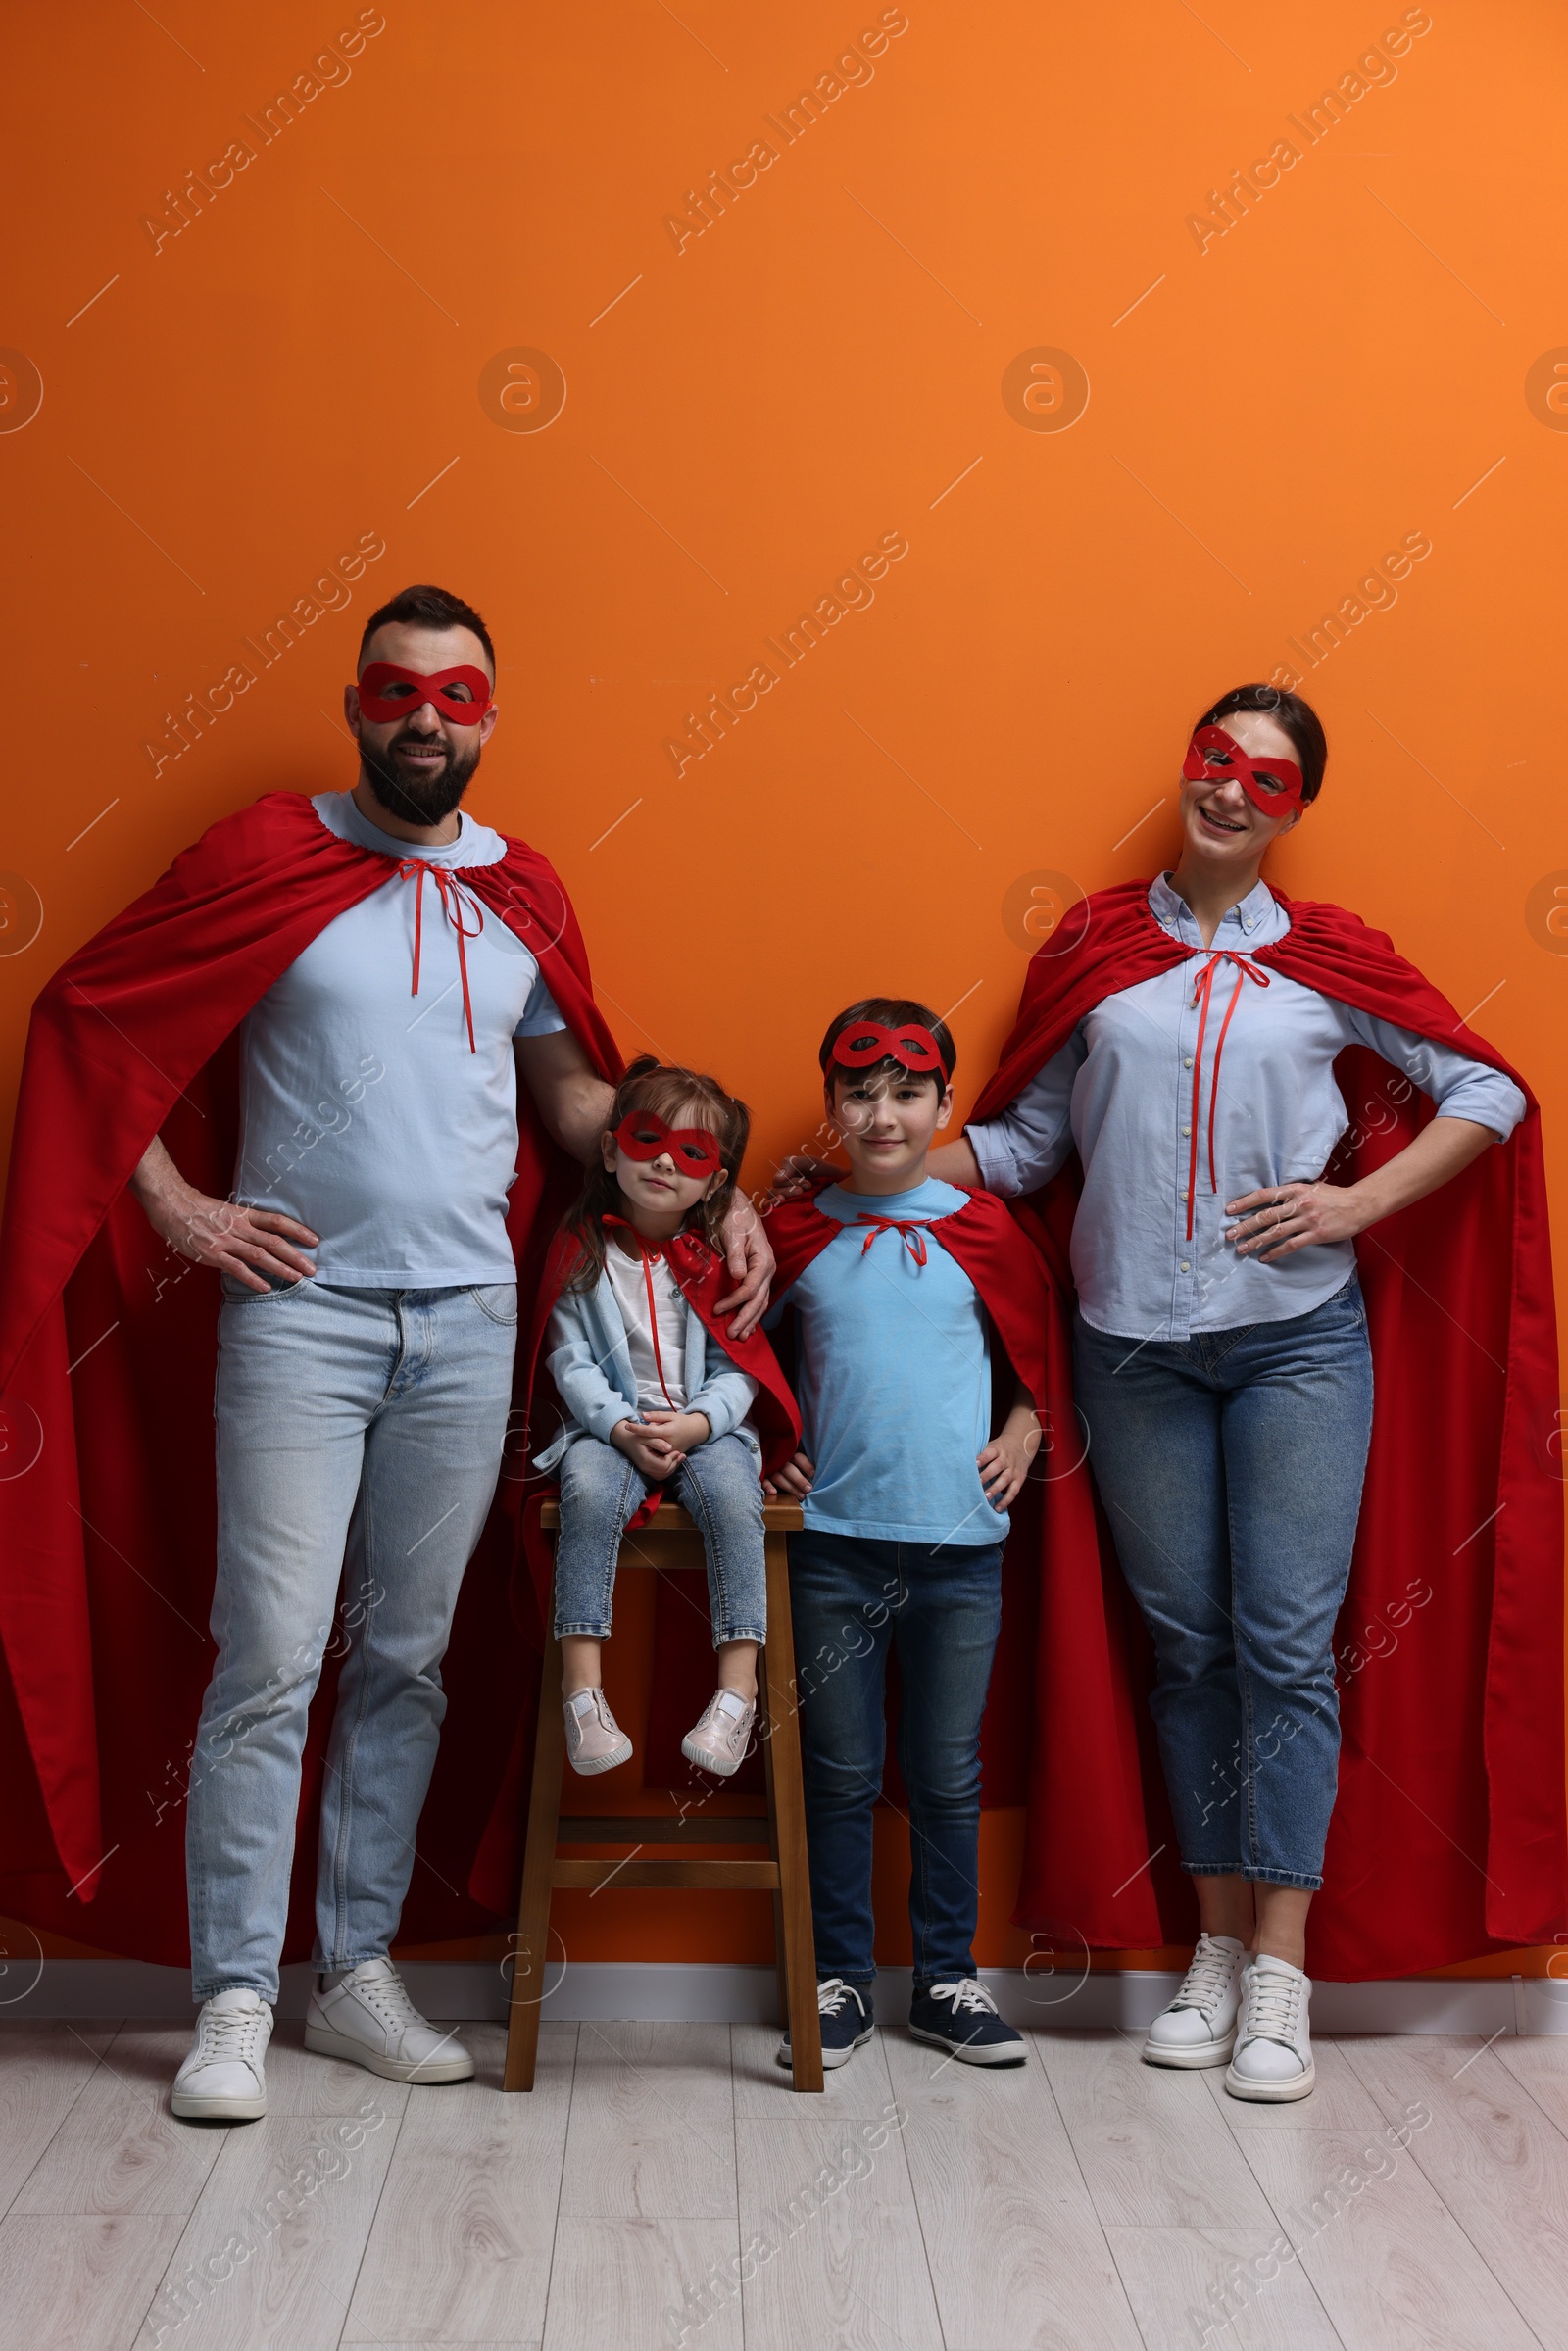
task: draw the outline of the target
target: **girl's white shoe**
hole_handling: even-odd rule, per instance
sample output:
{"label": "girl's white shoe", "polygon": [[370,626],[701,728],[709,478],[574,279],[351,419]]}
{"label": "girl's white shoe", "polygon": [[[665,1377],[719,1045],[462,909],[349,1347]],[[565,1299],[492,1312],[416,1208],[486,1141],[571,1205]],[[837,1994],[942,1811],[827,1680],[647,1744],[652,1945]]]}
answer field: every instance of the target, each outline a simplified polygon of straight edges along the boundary
{"label": "girl's white shoe", "polygon": [[609,1706],[601,1687],[578,1691],[564,1699],[566,1757],[573,1771],[583,1776],[595,1776],[619,1766],[630,1758],[634,1748],[628,1737],[621,1731]]}
{"label": "girl's white shoe", "polygon": [[699,1722],[682,1741],[682,1754],[688,1761],[719,1777],[732,1777],[744,1759],[757,1711],[755,1703],[744,1700],[733,1690],[721,1689],[714,1693]]}
{"label": "girl's white shoe", "polygon": [[1259,1954],[1243,1970],[1242,2002],[1234,2053],[1223,2082],[1227,2092],[1242,2099],[1262,2102],[1286,2102],[1305,2097],[1314,2087],[1315,2076],[1308,2023],[1310,1982],[1303,1972],[1271,1955]]}
{"label": "girl's white shoe", "polygon": [[1152,2021],[1142,2054],[1145,2062],[1179,2068],[1208,2068],[1226,2064],[1232,2055],[1241,2002],[1240,1984],[1247,1956],[1244,1946],[1236,1937],[1200,1935],[1181,1989],[1171,2003]]}

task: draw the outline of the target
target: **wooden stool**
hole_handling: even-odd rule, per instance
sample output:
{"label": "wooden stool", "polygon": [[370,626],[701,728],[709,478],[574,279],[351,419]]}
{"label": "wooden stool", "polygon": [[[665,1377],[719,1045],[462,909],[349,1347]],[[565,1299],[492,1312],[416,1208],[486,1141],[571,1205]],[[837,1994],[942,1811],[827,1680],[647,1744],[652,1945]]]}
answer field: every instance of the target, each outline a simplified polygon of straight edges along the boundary
{"label": "wooden stool", "polygon": [[[683,1888],[717,1891],[766,1888],[773,1894],[778,2001],[790,2030],[795,2090],[822,2091],[823,2078],[795,1688],[795,1666],[785,1535],[803,1525],[798,1503],[764,1503],[768,1641],[760,1657],[758,1732],[762,1743],[766,1781],[766,1811],[700,1818],[687,1815],[560,1816],[564,1744],[560,1644],[552,1638],[543,1664],[535,1756],[509,2012],[504,2089],[521,2091],[533,2088],[553,1887]],[[629,1567],[676,1568],[706,1565],[701,1533],[684,1508],[662,1503],[620,1557],[620,1572]],[[761,1843],[765,1838],[771,1858],[748,1860],[639,1857],[646,1845]],[[637,1856],[617,1860],[559,1858],[560,1844],[612,1844],[636,1848]],[[559,1533],[559,1507],[547,1502],[541,1515],[544,1530]]]}

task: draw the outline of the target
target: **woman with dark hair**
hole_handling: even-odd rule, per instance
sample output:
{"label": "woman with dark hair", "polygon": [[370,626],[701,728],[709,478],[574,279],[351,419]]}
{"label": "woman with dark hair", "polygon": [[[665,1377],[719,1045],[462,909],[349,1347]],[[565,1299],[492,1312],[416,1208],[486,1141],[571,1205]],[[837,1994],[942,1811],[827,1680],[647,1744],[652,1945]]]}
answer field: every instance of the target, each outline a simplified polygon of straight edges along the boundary
{"label": "woman with dark hair", "polygon": [[[1011,1197],[1036,1194],[1077,1153],[1083,1185],[1071,1230],[1075,1392],[1118,1555],[1152,1641],[1158,1673],[1152,1701],[1181,1864],[1195,1881],[1202,1932],[1181,1991],[1149,2032],[1147,2061],[1176,2067],[1227,2066],[1226,2089],[1247,2100],[1290,2101],[1313,2088],[1304,1936],[1336,1798],[1341,1739],[1332,1636],[1351,1566],[1373,1414],[1373,1357],[1353,1238],[1446,1184],[1512,1133],[1528,1104],[1506,1068],[1384,939],[1336,907],[1288,902],[1259,878],[1266,853],[1300,821],[1321,788],[1327,747],[1317,715],[1295,695],[1253,684],[1225,695],[1199,719],[1180,774],[1180,858],[1151,884],[1121,885],[1084,900],[1034,958],[1015,1032],[963,1138],[932,1154],[932,1174]],[[1402,1146],[1348,1185],[1325,1177],[1349,1121],[1335,1063],[1356,1047],[1389,1066],[1382,1125]],[[1494,1227],[1478,1169],[1461,1189],[1465,1213]],[[1427,1124],[1401,1111],[1420,1089],[1434,1108]]]}

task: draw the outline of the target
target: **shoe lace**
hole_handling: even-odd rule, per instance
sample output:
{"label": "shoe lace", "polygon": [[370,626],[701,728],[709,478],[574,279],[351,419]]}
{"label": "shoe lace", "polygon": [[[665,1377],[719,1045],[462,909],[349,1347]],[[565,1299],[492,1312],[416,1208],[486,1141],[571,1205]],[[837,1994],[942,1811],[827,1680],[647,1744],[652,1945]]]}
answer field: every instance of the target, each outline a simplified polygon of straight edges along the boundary
{"label": "shoe lace", "polygon": [[1200,1939],[1178,1995],[1171,2004],[1172,2010],[1195,2009],[1204,2013],[1218,2005],[1229,1988],[1236,1963],[1235,1958],[1205,1936]]}
{"label": "shoe lace", "polygon": [[426,2022],[414,2003],[400,1977],[392,1970],[385,1975],[356,1982],[353,1986],[354,1992],[387,2024],[400,2029],[413,2025],[423,2026]]}
{"label": "shoe lace", "polygon": [[859,2005],[858,1995],[841,1978],[820,1981],[817,1987],[819,2015],[837,2017],[849,2000],[855,1999]]}
{"label": "shoe lace", "polygon": [[935,2000],[952,2002],[954,2015],[995,2015],[999,2013],[993,1996],[974,1979],[965,1978],[947,1984],[932,1984],[929,1995]]}
{"label": "shoe lace", "polygon": [[1260,1972],[1255,1969],[1249,1973],[1243,2031],[1244,2038],[1269,2038],[1291,2048],[1295,2047],[1305,1979],[1298,1974],[1285,1975],[1274,1971]]}
{"label": "shoe lace", "polygon": [[256,2056],[256,2045],[264,2020],[264,2007],[259,2003],[241,2008],[204,2009],[201,2022],[202,2052],[204,2060],[237,2060],[253,2062]]}

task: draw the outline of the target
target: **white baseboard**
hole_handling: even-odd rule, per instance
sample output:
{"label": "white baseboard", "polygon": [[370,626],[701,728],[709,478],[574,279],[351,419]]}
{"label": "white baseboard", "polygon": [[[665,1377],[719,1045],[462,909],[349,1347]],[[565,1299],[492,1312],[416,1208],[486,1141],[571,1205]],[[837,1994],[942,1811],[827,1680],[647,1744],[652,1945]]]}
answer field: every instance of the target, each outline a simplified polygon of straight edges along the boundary
{"label": "white baseboard", "polygon": [[[1350,1984],[1316,1982],[1312,1998],[1312,2025],[1325,2033],[1568,2034],[1568,1982],[1517,1978],[1483,1980],[1404,1979]],[[547,1990],[542,2013],[551,2021],[777,2022],[775,1977],[771,1967],[671,1963],[579,1963],[564,1966]],[[187,1972],[129,1961],[50,1959],[35,1974],[20,1960],[8,1963],[0,1987],[0,2022],[90,2017],[189,2018],[192,2006]],[[1019,1970],[981,1969],[981,1976],[1004,2015],[1021,2030],[1143,2029],[1171,1996],[1181,1979],[1174,1973],[1147,1971],[1038,1976]],[[423,2013],[442,2020],[501,2020],[506,2013],[507,1984],[499,1966],[473,1962],[407,1962],[400,1971]],[[882,1969],[875,1993],[878,2017],[897,2024],[908,2013],[910,1970]],[[303,2016],[309,1989],[309,1969],[300,1965],[284,1969],[279,2015]]]}

